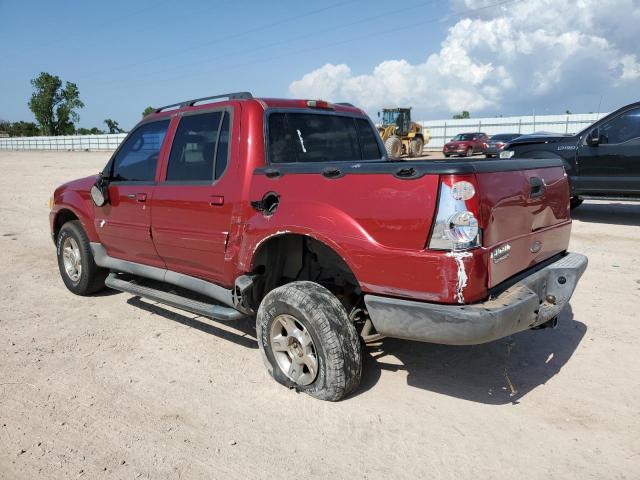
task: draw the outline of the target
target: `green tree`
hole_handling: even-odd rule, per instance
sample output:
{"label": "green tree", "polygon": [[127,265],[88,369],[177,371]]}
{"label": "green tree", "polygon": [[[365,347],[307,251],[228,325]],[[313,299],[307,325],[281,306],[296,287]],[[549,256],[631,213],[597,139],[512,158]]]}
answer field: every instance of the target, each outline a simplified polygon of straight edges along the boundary
{"label": "green tree", "polygon": [[39,76],[31,80],[34,91],[29,102],[29,108],[34,114],[41,130],[44,135],[58,135],[73,134],[75,130],[75,124],[80,118],[76,110],[84,107],[84,103],[80,99],[77,84],[66,82],[63,89],[61,78],[43,71]]}
{"label": "green tree", "polygon": [[38,127],[35,123],[31,122],[26,122],[22,121],[16,122],[12,122],[0,120],[0,132],[8,135],[11,137],[15,137],[36,136],[40,134]]}
{"label": "green tree", "polygon": [[470,117],[470,113],[467,111],[463,111],[460,113],[455,114],[451,117],[454,119],[469,119]]}
{"label": "green tree", "polygon": [[90,128],[92,129],[82,128],[83,127],[76,129],[76,133],[80,135],[101,134],[106,133],[102,130],[101,130],[96,127]]}
{"label": "green tree", "polygon": [[142,116],[145,117],[151,113],[152,113],[156,110],[154,109],[156,108],[150,106],[146,107],[142,113]]}
{"label": "green tree", "polygon": [[120,127],[117,121],[108,118],[108,119],[103,120],[108,129],[108,134],[124,133],[124,130],[120,128]]}

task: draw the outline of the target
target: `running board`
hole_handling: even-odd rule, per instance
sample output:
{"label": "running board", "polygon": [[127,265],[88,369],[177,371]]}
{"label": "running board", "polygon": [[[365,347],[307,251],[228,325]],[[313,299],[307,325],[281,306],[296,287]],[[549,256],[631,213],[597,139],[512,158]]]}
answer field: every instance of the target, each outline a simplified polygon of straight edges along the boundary
{"label": "running board", "polygon": [[137,283],[119,278],[116,273],[110,273],[105,281],[105,285],[110,288],[131,294],[135,296],[141,297],[200,315],[223,321],[228,321],[235,320],[246,317],[247,315],[233,308],[215,304],[206,303],[191,299],[175,294],[137,284]]}

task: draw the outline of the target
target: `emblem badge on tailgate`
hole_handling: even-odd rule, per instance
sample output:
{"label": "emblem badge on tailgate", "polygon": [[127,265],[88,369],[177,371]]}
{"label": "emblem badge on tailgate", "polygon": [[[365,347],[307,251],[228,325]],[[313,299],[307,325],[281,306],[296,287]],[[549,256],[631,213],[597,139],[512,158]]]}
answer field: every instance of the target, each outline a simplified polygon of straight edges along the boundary
{"label": "emblem badge on tailgate", "polygon": [[533,242],[530,248],[531,253],[537,253],[541,250],[542,246],[542,244],[541,242],[536,240],[536,241]]}
{"label": "emblem badge on tailgate", "polygon": [[498,247],[491,252],[491,258],[493,263],[497,263],[507,258],[509,255],[511,249],[511,245],[507,243]]}

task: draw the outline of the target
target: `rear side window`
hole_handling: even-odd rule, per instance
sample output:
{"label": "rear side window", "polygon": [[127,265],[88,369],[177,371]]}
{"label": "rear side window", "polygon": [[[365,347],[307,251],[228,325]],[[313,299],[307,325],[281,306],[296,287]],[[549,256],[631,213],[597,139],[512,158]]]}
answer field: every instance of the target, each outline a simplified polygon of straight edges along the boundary
{"label": "rear side window", "polygon": [[365,160],[378,159],[382,157],[373,129],[367,120],[337,115],[288,112],[274,112],[269,117],[269,130],[268,134],[270,163],[283,163],[298,162],[302,163]]}
{"label": "rear side window", "polygon": [[167,168],[166,181],[192,181],[211,182],[223,173],[227,163],[229,136],[229,113],[219,111],[202,114],[185,116],[180,120],[173,143]]}
{"label": "rear side window", "polygon": [[111,181],[152,181],[155,179],[156,167],[161,147],[169,124],[169,120],[164,120],[145,124],[136,129],[126,140],[118,152],[113,162],[113,170],[111,176]]}

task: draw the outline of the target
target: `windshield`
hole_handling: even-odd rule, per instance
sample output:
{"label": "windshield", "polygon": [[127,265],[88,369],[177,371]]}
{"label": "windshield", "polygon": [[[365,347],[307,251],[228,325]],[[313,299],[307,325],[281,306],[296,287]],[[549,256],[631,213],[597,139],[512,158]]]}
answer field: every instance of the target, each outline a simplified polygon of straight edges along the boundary
{"label": "windshield", "polygon": [[400,112],[396,111],[390,111],[388,110],[383,112],[383,123],[384,125],[397,124],[396,120],[400,114]]}
{"label": "windshield", "polygon": [[474,134],[458,134],[451,140],[454,141],[469,141],[473,140],[474,136]]}

